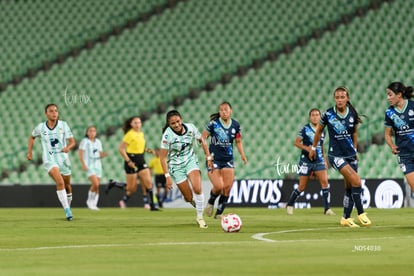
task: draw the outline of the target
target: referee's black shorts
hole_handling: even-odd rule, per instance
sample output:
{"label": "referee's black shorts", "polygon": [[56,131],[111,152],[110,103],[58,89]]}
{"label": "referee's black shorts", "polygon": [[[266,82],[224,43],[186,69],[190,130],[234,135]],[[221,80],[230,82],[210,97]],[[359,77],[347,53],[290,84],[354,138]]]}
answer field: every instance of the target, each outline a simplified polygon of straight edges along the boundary
{"label": "referee's black shorts", "polygon": [[144,156],[144,154],[135,154],[127,153],[128,156],[130,160],[134,163],[136,168],[131,168],[125,160],[124,165],[124,169],[127,175],[128,174],[134,174],[144,169],[147,169],[148,167],[148,166],[145,161]]}

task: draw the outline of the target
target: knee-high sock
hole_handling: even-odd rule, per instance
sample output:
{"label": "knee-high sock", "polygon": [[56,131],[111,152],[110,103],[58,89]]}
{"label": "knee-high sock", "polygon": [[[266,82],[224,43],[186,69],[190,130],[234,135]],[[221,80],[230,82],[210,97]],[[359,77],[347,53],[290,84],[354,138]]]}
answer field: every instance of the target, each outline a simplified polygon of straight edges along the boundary
{"label": "knee-high sock", "polygon": [[61,203],[61,204],[64,209],[69,208],[70,208],[70,206],[68,202],[68,197],[65,189],[61,190],[58,190],[56,191],[58,198]]}
{"label": "knee-high sock", "polygon": [[212,190],[210,192],[210,197],[208,201],[209,204],[213,205],[215,204],[215,200],[218,199],[216,198],[220,196],[220,193],[214,194]]}
{"label": "knee-high sock", "polygon": [[94,193],[93,201],[92,201],[94,206],[97,207],[99,199],[99,194],[95,192]]}
{"label": "knee-high sock", "polygon": [[115,181],[113,182],[115,186],[115,187],[120,188],[118,189],[124,190],[126,186],[126,183],[125,182],[121,182]]}
{"label": "knee-high sock", "polygon": [[343,202],[344,210],[344,218],[349,218],[351,215],[353,209],[354,203],[352,195],[351,189],[346,189]]}
{"label": "knee-high sock", "polygon": [[328,188],[324,189],[322,189],[322,193],[324,206],[325,211],[330,208],[330,189]]}
{"label": "knee-high sock", "polygon": [[360,187],[352,187],[351,189],[352,193],[352,197],[355,204],[356,210],[357,208],[358,215],[359,215],[365,212],[364,211],[361,196],[362,192],[362,188]]}
{"label": "knee-high sock", "polygon": [[196,207],[197,218],[201,218],[203,217],[204,201],[204,194],[202,193],[200,194],[194,194],[195,203]]}
{"label": "knee-high sock", "polygon": [[287,204],[289,206],[293,206],[296,200],[299,196],[301,192],[297,189],[296,189],[292,192]]}
{"label": "knee-high sock", "polygon": [[154,205],[153,190],[151,189],[146,189],[148,201],[152,209],[153,208],[156,206]]}
{"label": "knee-high sock", "polygon": [[218,206],[216,211],[216,215],[221,215],[223,213],[226,206],[226,204],[228,200],[228,196],[221,195],[219,199]]}
{"label": "knee-high sock", "polygon": [[70,207],[71,207],[72,197],[72,193],[68,194],[67,195],[67,199],[69,206]]}

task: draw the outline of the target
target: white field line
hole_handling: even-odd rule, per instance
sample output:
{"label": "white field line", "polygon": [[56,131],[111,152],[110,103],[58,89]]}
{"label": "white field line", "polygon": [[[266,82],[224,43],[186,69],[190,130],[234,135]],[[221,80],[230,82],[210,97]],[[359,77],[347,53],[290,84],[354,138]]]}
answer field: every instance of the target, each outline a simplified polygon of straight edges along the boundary
{"label": "white field line", "polygon": [[[265,238],[265,236],[270,235],[275,235],[288,233],[303,232],[315,231],[338,230],[344,227],[328,227],[326,228],[313,228],[295,229],[272,232],[258,233],[253,235],[252,238],[260,241],[272,243],[276,242],[280,243],[281,242],[285,243],[292,242],[301,242],[322,241],[332,241],[332,239],[305,239],[287,240],[285,239],[281,240]],[[414,236],[410,235],[409,236],[389,237],[364,238],[357,238],[341,239],[344,240],[362,241],[369,240],[380,240],[400,238],[411,238]],[[391,226],[373,226],[369,228],[393,228],[397,226],[395,225]],[[351,231],[358,231],[358,228],[354,229],[348,229]]]}
{"label": "white field line", "polygon": [[[241,243],[251,243],[256,241],[245,241],[225,242],[213,241],[211,242],[165,242],[155,243],[133,244],[91,244],[77,245],[55,246],[47,246],[27,248],[0,248],[0,252],[27,251],[55,250],[58,249],[72,249],[93,248],[116,247],[125,247],[148,246],[177,246],[182,245],[186,246],[191,245],[217,245]],[[289,233],[300,232],[318,231],[335,230],[341,229],[341,227],[328,227],[326,228],[315,228],[293,229],[274,232],[258,233],[250,237],[254,240],[271,243],[280,243],[303,242],[326,241],[332,241],[332,239],[305,239],[285,240],[281,240],[265,238],[268,235],[277,235]],[[412,239],[412,235],[407,236],[390,237],[364,238],[358,238],[344,239],[342,240],[363,241],[374,240],[399,239],[403,238]],[[375,226],[370,228],[392,228],[397,226]],[[357,229],[348,229],[351,231],[355,230],[358,231]]]}

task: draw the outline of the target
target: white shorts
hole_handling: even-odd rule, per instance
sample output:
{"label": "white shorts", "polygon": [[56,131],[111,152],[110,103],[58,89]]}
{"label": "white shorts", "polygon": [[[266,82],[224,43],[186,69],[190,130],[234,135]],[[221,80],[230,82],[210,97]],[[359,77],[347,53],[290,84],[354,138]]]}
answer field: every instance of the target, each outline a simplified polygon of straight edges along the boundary
{"label": "white shorts", "polygon": [[69,158],[68,158],[61,162],[53,161],[49,161],[45,163],[43,163],[43,165],[46,171],[49,172],[52,168],[56,167],[59,168],[61,175],[71,175],[71,164]]}

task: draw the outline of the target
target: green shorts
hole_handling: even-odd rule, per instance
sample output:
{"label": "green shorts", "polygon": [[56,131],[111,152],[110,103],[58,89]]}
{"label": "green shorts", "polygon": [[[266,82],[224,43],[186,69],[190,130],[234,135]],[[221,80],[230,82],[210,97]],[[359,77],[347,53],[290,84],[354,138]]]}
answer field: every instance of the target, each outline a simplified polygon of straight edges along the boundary
{"label": "green shorts", "polygon": [[88,168],[86,172],[88,177],[93,176],[91,175],[95,175],[99,178],[102,178],[102,167],[95,167],[91,168]]}
{"label": "green shorts", "polygon": [[59,168],[61,175],[63,175],[68,176],[66,175],[71,175],[71,164],[69,158],[68,158],[61,162],[53,161],[49,161],[45,163],[43,163],[43,166],[48,173],[53,167],[55,167]]}
{"label": "green shorts", "polygon": [[178,185],[186,180],[189,173],[195,170],[200,170],[198,159],[196,157],[188,160],[185,164],[177,166],[173,166],[169,167],[169,172],[172,178],[177,185]]}

